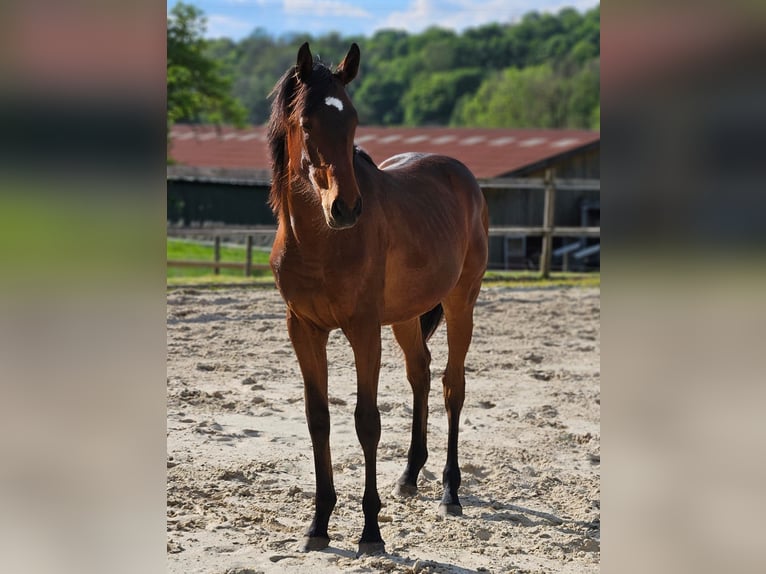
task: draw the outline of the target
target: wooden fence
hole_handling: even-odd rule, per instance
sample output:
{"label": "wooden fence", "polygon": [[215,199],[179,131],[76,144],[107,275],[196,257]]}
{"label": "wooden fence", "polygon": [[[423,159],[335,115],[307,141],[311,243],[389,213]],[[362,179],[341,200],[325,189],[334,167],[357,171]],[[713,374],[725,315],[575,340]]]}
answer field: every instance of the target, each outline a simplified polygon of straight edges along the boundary
{"label": "wooden fence", "polygon": [[[494,226],[489,229],[490,236],[522,235],[542,237],[542,250],[540,260],[540,275],[545,278],[549,277],[551,268],[553,237],[572,237],[585,238],[600,237],[600,227],[555,226],[553,220],[557,190],[600,190],[600,180],[555,180],[554,170],[549,169],[544,179],[497,179],[480,181],[481,187],[487,189],[519,189],[544,191],[543,221],[541,226]],[[270,270],[269,265],[252,263],[253,244],[256,239],[262,244],[267,245],[271,243],[276,232],[276,228],[272,226],[255,226],[244,229],[230,228],[168,228],[167,237],[213,237],[214,257],[212,261],[168,260],[167,267],[197,267],[212,268],[217,275],[222,268],[243,269],[245,276],[250,276],[253,270]],[[221,237],[245,237],[245,262],[221,262]]]}
{"label": "wooden fence", "polygon": [[[266,264],[254,264],[252,258],[254,238],[262,238],[262,243],[271,244],[276,231],[276,227],[270,226],[256,226],[243,229],[221,228],[168,228],[167,237],[213,237],[214,256],[213,261],[185,260],[167,260],[167,267],[195,267],[212,268],[215,274],[219,274],[221,268],[244,269],[244,276],[250,276],[253,270],[270,270],[270,266]],[[245,262],[221,262],[221,237],[238,237],[245,236]]]}

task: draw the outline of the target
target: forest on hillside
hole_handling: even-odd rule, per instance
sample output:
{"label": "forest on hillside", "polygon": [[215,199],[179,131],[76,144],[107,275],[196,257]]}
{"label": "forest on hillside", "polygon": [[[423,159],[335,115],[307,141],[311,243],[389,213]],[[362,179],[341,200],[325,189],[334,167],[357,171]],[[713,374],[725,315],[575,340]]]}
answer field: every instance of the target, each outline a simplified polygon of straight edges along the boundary
{"label": "forest on hillside", "polygon": [[[336,65],[346,53],[351,42],[359,43],[362,55],[359,77],[348,86],[362,125],[455,126],[518,128],[526,127],[600,129],[600,10],[598,6],[584,13],[567,7],[554,14],[531,12],[515,23],[495,23],[465,30],[461,33],[436,27],[417,34],[396,30],[381,30],[370,36],[345,36],[335,33],[315,37],[309,34],[294,34],[275,38],[259,27],[239,42],[228,39],[198,40],[202,55],[213,62],[236,106],[235,123],[265,124],[269,114],[268,94],[286,69],[294,64],[298,47],[305,41],[310,42],[312,52],[329,65]],[[197,110],[193,113],[179,111],[172,120],[195,123],[220,120],[215,114]],[[172,16],[169,20],[168,66],[178,61],[173,52],[179,47],[170,43]],[[169,106],[172,91],[169,78]]]}

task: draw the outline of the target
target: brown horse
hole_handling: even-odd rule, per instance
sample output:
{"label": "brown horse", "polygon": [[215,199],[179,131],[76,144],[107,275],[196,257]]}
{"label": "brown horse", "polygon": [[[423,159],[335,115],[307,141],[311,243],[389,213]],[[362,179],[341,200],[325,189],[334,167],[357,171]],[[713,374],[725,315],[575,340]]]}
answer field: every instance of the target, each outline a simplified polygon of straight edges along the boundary
{"label": "brown horse", "polygon": [[357,74],[361,53],[355,43],[334,72],[313,59],[307,42],[299,49],[296,66],[289,69],[274,88],[269,134],[274,176],[269,200],[279,223],[270,261],[278,287],[287,305],[287,328],[303,375],[306,416],[313,447],[316,481],[315,514],[302,545],[303,550],[321,550],[329,545],[328,520],[336,502],[329,439],[327,340],[329,332],[340,327],[352,346],[357,374],[356,432],[365,457],[364,526],[358,549],[361,554],[385,550],[377,519],[381,505],[376,483],[376,453],[381,431],[377,397],[381,352],[381,325],[390,325],[404,353],[407,377],[414,394],[412,437],[406,467],[394,491],[401,496],[417,492],[417,477],[427,458],[426,436],[430,382],[430,355],[426,342],[444,315],[446,319],[449,354],[442,385],[449,425],[447,460],[443,475],[444,494],[439,507],[442,514],[460,515],[462,510],[459,500],[458,429],[465,388],[464,362],[472,336],[473,311],[488,259],[488,218],[485,200],[472,173],[457,160],[439,155],[405,154],[390,158],[377,167],[368,155],[353,145],[358,116],[344,88]]}

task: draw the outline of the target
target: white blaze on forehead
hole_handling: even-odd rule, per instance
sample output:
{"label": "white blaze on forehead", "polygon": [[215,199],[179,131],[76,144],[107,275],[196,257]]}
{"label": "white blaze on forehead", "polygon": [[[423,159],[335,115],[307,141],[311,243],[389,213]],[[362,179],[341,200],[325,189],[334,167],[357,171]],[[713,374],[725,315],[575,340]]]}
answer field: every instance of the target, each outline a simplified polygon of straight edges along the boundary
{"label": "white blaze on forehead", "polygon": [[325,104],[336,108],[340,111],[343,111],[343,104],[338,98],[332,97],[326,97],[325,100]]}

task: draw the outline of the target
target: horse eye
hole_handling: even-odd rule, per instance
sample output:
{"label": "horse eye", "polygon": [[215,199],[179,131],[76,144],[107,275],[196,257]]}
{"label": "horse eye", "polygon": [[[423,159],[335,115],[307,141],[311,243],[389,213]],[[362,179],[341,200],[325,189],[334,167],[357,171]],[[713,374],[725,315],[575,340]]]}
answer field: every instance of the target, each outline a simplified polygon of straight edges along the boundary
{"label": "horse eye", "polygon": [[304,132],[310,132],[311,130],[311,125],[308,119],[306,118],[301,118],[300,122],[301,128],[302,128]]}

